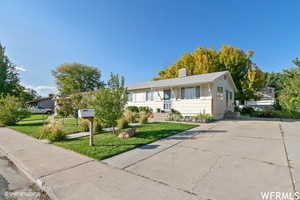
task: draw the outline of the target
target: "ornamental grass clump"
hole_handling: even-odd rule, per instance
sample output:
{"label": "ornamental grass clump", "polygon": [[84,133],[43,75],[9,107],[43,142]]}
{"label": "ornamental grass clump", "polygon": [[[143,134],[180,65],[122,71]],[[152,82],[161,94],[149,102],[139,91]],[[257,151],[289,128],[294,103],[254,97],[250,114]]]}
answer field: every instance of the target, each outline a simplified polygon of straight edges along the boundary
{"label": "ornamental grass clump", "polygon": [[125,110],[124,114],[123,112],[124,119],[130,123],[134,123],[136,121],[136,117],[137,113],[130,110]]}
{"label": "ornamental grass clump", "polygon": [[90,124],[89,120],[85,119],[82,119],[80,122],[80,130],[84,132],[85,132],[89,131],[89,124]]}
{"label": "ornamental grass clump", "polygon": [[62,127],[60,123],[58,121],[54,120],[52,121],[51,121],[47,124],[45,124],[42,128],[42,133],[40,137],[42,139],[47,139],[52,142],[56,141],[60,141],[64,139],[65,139],[65,135],[62,129]]}
{"label": "ornamental grass clump", "polygon": [[102,125],[100,121],[95,120],[94,125],[93,123],[94,128],[93,126],[94,130],[94,133],[100,133],[102,130]]}
{"label": "ornamental grass clump", "polygon": [[148,122],[148,117],[149,119],[150,114],[145,112],[141,112],[140,114],[139,121],[140,124],[144,124]]}
{"label": "ornamental grass clump", "polygon": [[118,130],[119,130],[123,129],[128,128],[128,121],[124,118],[122,118],[117,121],[117,126]]}

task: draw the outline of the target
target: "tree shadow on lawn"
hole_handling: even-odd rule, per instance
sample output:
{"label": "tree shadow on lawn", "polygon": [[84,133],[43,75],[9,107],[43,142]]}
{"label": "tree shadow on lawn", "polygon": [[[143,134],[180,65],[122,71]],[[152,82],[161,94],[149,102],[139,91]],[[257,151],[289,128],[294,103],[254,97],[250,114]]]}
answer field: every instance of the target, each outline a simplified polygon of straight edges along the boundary
{"label": "tree shadow on lawn", "polygon": [[45,122],[40,121],[42,122],[28,122],[30,121],[22,123],[18,123],[14,125],[11,126],[24,127],[28,127],[37,126],[41,126],[45,124]]}

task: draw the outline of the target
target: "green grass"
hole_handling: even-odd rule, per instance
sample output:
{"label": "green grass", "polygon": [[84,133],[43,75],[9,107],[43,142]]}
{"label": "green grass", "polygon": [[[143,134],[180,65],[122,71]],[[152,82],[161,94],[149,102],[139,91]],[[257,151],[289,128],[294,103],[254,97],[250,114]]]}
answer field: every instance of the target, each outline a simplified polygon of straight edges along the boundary
{"label": "green grass", "polygon": [[21,121],[27,121],[40,120],[44,120],[48,118],[48,115],[46,114],[32,114],[31,116],[24,119]]}
{"label": "green grass", "polygon": [[[22,132],[33,137],[38,138],[39,138],[41,134],[42,126],[46,123],[43,121],[20,121],[22,122],[18,122],[16,125],[10,126],[8,127],[10,128],[20,132]],[[63,131],[67,134],[78,132],[80,132],[80,130],[77,125],[76,123],[76,119],[72,118],[70,120],[70,118],[63,121],[62,120]]]}
{"label": "green grass", "polygon": [[[133,137],[126,139],[121,139],[111,132],[100,134],[94,135],[94,147],[89,146],[89,142],[88,137],[85,137],[71,140],[67,140],[54,143],[59,146],[88,156],[98,160],[101,160],[118,154],[132,149],[142,145],[144,145],[180,132],[196,127],[195,125],[174,123],[168,123],[162,122],[160,123],[156,123],[146,124],[141,126],[137,128],[137,132]],[[155,145],[153,148],[157,148]]]}

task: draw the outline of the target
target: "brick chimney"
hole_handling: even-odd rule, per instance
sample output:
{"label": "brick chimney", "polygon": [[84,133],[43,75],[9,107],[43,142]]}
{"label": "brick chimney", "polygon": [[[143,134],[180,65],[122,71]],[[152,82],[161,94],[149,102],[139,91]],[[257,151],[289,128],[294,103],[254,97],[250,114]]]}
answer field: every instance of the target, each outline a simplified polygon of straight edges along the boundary
{"label": "brick chimney", "polygon": [[184,77],[188,76],[187,75],[187,69],[185,68],[181,68],[183,69],[179,69],[179,78]]}

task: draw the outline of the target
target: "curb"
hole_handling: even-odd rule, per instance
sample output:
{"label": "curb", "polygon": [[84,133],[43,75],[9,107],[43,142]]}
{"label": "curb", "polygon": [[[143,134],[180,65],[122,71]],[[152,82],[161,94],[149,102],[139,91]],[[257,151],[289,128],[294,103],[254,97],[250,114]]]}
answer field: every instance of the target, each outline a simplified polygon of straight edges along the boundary
{"label": "curb", "polygon": [[18,160],[15,156],[12,155],[8,152],[0,145],[0,150],[9,160],[13,162],[20,171],[25,174],[25,176],[31,180],[34,183],[43,191],[47,193],[47,194],[51,199],[52,200],[59,200],[59,199],[52,190],[51,187],[47,186],[40,178],[36,179],[30,172],[22,162]]}

